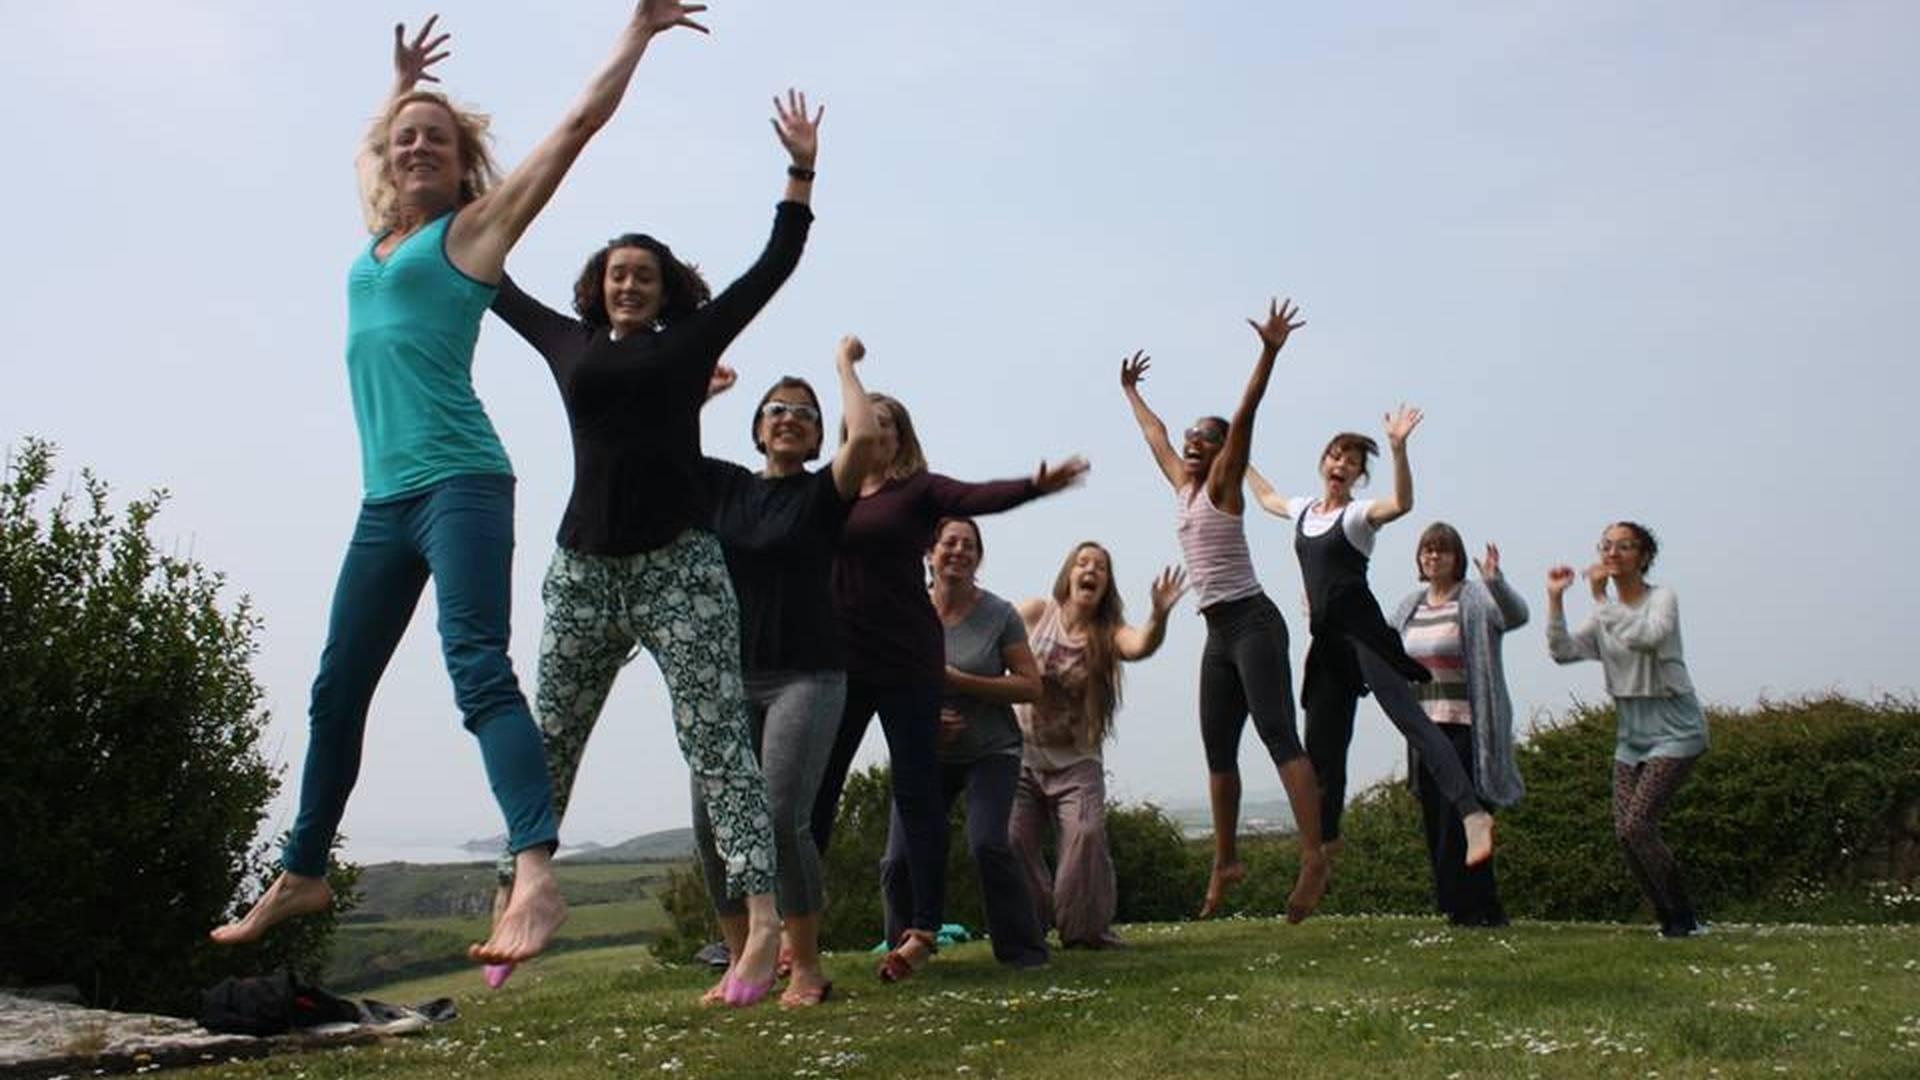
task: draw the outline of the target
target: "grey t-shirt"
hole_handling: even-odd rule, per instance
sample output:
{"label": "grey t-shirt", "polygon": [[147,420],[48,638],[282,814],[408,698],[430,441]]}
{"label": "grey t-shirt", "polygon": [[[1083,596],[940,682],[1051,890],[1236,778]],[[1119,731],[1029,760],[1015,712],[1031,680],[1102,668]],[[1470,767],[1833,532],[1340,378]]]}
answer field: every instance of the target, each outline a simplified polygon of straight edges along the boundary
{"label": "grey t-shirt", "polygon": [[[976,605],[959,624],[945,627],[946,663],[970,674],[992,677],[1007,674],[1003,651],[1010,646],[1027,642],[1024,624],[1017,612],[1008,602],[982,589]],[[939,757],[943,763],[966,763],[991,755],[1020,756],[1023,740],[1011,705],[950,693],[943,700],[943,707],[961,712],[966,718],[966,728],[950,740],[942,740]]]}

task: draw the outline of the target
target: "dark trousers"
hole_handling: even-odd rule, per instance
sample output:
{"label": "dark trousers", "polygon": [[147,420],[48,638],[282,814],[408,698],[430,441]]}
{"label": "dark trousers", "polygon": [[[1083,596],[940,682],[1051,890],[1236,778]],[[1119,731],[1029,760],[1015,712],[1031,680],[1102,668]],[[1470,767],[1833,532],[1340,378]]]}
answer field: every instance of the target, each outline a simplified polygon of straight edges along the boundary
{"label": "dark trousers", "polygon": [[1338,839],[1345,801],[1348,751],[1351,742],[1358,700],[1363,688],[1370,689],[1387,718],[1431,766],[1436,782],[1458,817],[1483,810],[1468,776],[1448,742],[1417,701],[1405,676],[1360,639],[1342,635],[1343,640],[1315,641],[1314,650],[1350,647],[1360,681],[1338,676],[1338,663],[1317,664],[1310,652],[1303,698],[1307,715],[1305,746],[1321,789],[1321,831],[1324,840]]}
{"label": "dark trousers", "polygon": [[[977,873],[993,954],[1001,963],[1022,967],[1044,964],[1050,956],[1022,868],[1009,842],[1009,824],[1020,775],[1020,758],[1010,755],[991,755],[969,763],[942,764],[939,781],[943,821],[954,798],[965,792],[968,846]],[[896,804],[880,874],[887,940],[898,942],[917,895],[905,829]]]}
{"label": "dark trousers", "polygon": [[893,809],[904,835],[912,885],[907,927],[936,933],[944,921],[948,849],[946,811],[937,751],[941,688],[938,682],[901,686],[885,686],[848,676],[846,701],[835,740],[813,807],[812,830],[819,852],[827,852],[838,805],[853,760],[873,716],[878,713],[889,750]]}
{"label": "dark trousers", "polygon": [[368,711],[374,690],[406,628],[428,579],[434,583],[442,650],[465,726],[478,740],[490,786],[505,818],[511,852],[554,842],[558,835],[541,737],[508,660],[513,536],[513,478],[502,474],[453,477],[407,498],[363,505],[335,588],[326,643],[311,694],[309,743],[302,773],[297,814],[281,859],[288,872],[322,877],[331,844],[359,770]]}
{"label": "dark trousers", "polygon": [[[1423,758],[1416,782],[1421,806],[1425,838],[1433,875],[1436,907],[1458,925],[1504,925],[1507,919],[1497,893],[1492,858],[1474,867],[1465,866],[1466,838],[1460,815]],[[1457,724],[1435,725],[1450,744],[1455,759],[1471,780],[1475,774],[1471,727]]]}

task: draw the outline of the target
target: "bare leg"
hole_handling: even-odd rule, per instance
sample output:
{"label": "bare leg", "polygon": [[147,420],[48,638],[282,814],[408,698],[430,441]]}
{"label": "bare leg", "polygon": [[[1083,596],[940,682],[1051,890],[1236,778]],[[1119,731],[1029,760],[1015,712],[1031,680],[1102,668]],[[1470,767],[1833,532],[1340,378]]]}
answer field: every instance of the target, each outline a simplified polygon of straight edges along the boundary
{"label": "bare leg", "polygon": [[505,909],[501,911],[487,942],[469,946],[470,959],[497,964],[522,962],[540,953],[566,918],[566,908],[552,870],[550,854],[543,845],[518,852],[515,857],[515,884]]}
{"label": "bare leg", "polygon": [[273,926],[290,918],[319,913],[327,909],[332,902],[332,893],[325,879],[294,874],[283,870],[245,916],[211,931],[210,936],[214,942],[225,945],[241,944],[257,941]]}
{"label": "bare leg", "polygon": [[830,985],[822,968],[818,941],[821,916],[818,912],[786,918],[785,923],[785,937],[791,956],[791,974],[787,989],[779,1002],[784,1006],[813,1006],[825,1000]]}
{"label": "bare leg", "polygon": [[1467,841],[1464,861],[1466,866],[1473,867],[1486,863],[1494,854],[1494,820],[1491,814],[1483,810],[1463,816],[1462,821]]}
{"label": "bare leg", "polygon": [[1205,919],[1213,915],[1223,902],[1226,891],[1245,877],[1245,869],[1237,855],[1237,826],[1241,801],[1242,785],[1238,772],[1209,773],[1209,788],[1214,840],[1214,860],[1205,898],[1198,917]]}
{"label": "bare leg", "polygon": [[1295,818],[1301,861],[1298,877],[1288,900],[1287,920],[1291,923],[1299,923],[1312,914],[1322,899],[1329,882],[1331,863],[1321,837],[1320,810],[1320,792],[1311,761],[1304,754],[1291,759],[1278,769]]}

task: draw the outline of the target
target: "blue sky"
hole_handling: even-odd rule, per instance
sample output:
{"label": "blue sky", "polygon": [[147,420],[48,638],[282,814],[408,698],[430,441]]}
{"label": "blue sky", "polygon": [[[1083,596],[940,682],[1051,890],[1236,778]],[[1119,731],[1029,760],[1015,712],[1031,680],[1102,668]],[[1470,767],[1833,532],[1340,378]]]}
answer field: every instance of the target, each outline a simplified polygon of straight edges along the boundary
{"label": "blue sky", "polygon": [[[524,286],[558,305],[591,247],[628,228],[655,232],[724,282],[758,253],[784,178],[768,99],[791,84],[826,103],[813,238],[798,273],[728,356],[748,388],[709,410],[707,451],[745,461],[752,392],[786,371],[829,383],[833,342],[854,331],[869,343],[868,382],[907,401],[936,470],[979,480],[1027,473],[1039,458],[1084,452],[1095,465],[1086,487],[987,523],[983,584],[1012,599],[1040,593],[1078,538],[1108,541],[1136,613],[1153,570],[1176,557],[1170,500],[1116,387],[1119,358],[1139,347],[1156,357],[1146,393],[1172,425],[1231,408],[1256,350],[1243,318],[1290,294],[1309,322],[1287,348],[1258,423],[1253,460],[1285,491],[1310,491],[1318,449],[1336,429],[1377,430],[1381,413],[1404,399],[1429,413],[1412,442],[1418,506],[1380,539],[1373,580],[1386,603],[1413,586],[1412,543],[1426,521],[1451,520],[1474,548],[1492,539],[1538,613],[1545,566],[1583,559],[1609,519],[1649,522],[1665,547],[1655,578],[1679,591],[1691,667],[1706,699],[1724,705],[1825,690],[1913,693],[1912,587],[1898,544],[1918,526],[1902,462],[1915,457],[1909,287],[1920,222],[1913,204],[1916,7],[1900,3],[1294,4],[779,5],[714,1],[712,34],[656,41],[625,104],[509,261]],[[391,23],[430,13],[355,2],[319,6],[184,2],[52,5],[1,0],[0,85],[15,148],[1,184],[12,256],[0,270],[0,443],[40,434],[129,493],[170,488],[160,530],[253,597],[267,621],[258,668],[274,717],[271,752],[296,767],[331,585],[358,504],[358,459],[342,364],[345,267],[365,242],[353,194],[352,148],[387,87]],[[485,835],[498,821],[439,663],[428,598],[376,699],[365,772],[344,827],[356,839]],[[628,13],[620,3],[444,6],[455,54],[441,69],[454,96],[492,113],[501,158],[512,163],[560,117]],[[544,365],[500,323],[487,325],[475,380],[520,474],[514,656],[530,689],[540,616],[538,587],[571,473],[565,423]],[[686,788],[656,670],[644,659],[624,674],[587,759],[568,834],[602,841],[686,821]],[[1185,602],[1162,655],[1134,669],[1109,764],[1121,796],[1195,801],[1205,789],[1193,700],[1202,626]],[[1507,642],[1509,676],[1523,714],[1600,696],[1599,670],[1552,666],[1537,621]],[[1303,640],[1299,580],[1284,522],[1249,521],[1259,573]],[[1355,778],[1403,768],[1392,729],[1363,707]],[[1250,737],[1242,753],[1250,792],[1277,787]]]}

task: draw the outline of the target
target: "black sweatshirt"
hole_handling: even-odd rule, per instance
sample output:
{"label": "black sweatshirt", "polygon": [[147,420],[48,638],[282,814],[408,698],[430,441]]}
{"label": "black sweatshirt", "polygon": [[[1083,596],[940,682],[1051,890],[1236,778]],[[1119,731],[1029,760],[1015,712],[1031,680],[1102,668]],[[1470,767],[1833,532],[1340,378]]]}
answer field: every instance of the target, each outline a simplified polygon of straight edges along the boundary
{"label": "black sweatshirt", "polygon": [[698,311],[656,331],[643,331],[613,341],[607,332],[545,307],[504,276],[491,309],[544,356],[556,380],[569,420],[574,451],[574,486],[556,537],[560,547],[585,554],[621,556],[659,549],[689,527],[710,528],[712,510],[701,447],[699,416],[710,377],[725,349],[771,298],[797,265],[813,218],[806,204],[782,201],[777,208],[772,234],[760,258],[736,281]]}

